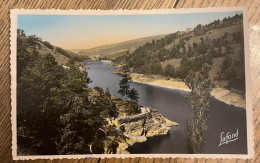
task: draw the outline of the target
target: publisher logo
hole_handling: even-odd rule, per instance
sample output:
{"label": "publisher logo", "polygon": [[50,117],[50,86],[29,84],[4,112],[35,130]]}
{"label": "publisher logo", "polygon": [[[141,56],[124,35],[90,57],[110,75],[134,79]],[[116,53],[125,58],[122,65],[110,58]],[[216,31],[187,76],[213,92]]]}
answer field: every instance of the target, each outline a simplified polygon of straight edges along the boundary
{"label": "publisher logo", "polygon": [[221,132],[220,138],[220,142],[219,146],[224,145],[222,144],[227,144],[233,141],[238,140],[238,128],[236,132],[231,134],[232,133],[228,132],[226,134],[223,132]]}

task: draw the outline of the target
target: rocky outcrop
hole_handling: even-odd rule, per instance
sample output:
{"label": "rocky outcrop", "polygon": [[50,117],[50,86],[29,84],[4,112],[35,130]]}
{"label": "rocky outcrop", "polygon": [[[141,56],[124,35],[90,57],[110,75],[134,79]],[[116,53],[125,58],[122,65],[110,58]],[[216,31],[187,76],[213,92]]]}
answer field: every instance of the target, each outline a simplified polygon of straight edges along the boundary
{"label": "rocky outcrop", "polygon": [[129,147],[128,146],[132,145],[137,142],[143,142],[147,140],[147,137],[151,137],[161,135],[166,135],[169,131],[171,126],[178,125],[176,122],[173,122],[167,119],[160,114],[157,110],[146,107],[141,107],[141,113],[136,115],[131,116],[119,117],[117,118],[118,128],[124,128],[124,132],[123,133],[128,139],[122,142],[118,142],[119,145],[117,149],[117,153],[129,153],[125,150]]}

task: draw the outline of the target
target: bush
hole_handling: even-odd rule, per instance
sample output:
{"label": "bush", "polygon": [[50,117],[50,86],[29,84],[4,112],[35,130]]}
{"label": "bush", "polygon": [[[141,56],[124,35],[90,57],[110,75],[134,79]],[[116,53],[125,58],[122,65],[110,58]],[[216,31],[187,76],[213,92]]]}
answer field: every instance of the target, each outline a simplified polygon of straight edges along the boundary
{"label": "bush", "polygon": [[54,50],[54,48],[49,42],[45,41],[43,42],[42,42],[46,47],[52,50]]}
{"label": "bush", "polygon": [[63,49],[59,47],[56,47],[56,51],[61,54],[69,58],[69,54]]}

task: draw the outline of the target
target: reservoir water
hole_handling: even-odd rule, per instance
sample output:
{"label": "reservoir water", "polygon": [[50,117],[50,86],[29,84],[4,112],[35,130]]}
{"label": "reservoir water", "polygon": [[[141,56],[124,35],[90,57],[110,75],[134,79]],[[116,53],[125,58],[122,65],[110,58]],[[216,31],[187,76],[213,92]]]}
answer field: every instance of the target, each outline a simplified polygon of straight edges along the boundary
{"label": "reservoir water", "polygon": [[[157,109],[163,116],[180,124],[178,126],[171,127],[170,133],[167,135],[153,137],[142,143],[136,143],[127,149],[131,154],[152,153],[187,153],[186,147],[185,128],[185,124],[186,120],[191,120],[192,116],[191,109],[186,98],[189,94],[184,91],[166,88],[133,82],[131,82],[129,87],[137,89],[140,96],[138,104]],[[208,128],[207,139],[204,153],[209,154],[247,154],[247,144],[246,111],[242,108],[231,106],[212,97],[208,123]],[[121,77],[120,75],[110,73],[118,68],[108,65],[108,63],[98,62],[87,62],[85,63],[90,68],[87,70],[89,78],[93,81],[88,85],[92,88],[96,86],[102,87],[104,90],[108,88],[111,94],[118,97],[122,97],[117,92],[119,89],[119,81]],[[222,132],[231,134],[236,132],[238,129],[238,140],[219,146],[220,142],[220,137]]]}

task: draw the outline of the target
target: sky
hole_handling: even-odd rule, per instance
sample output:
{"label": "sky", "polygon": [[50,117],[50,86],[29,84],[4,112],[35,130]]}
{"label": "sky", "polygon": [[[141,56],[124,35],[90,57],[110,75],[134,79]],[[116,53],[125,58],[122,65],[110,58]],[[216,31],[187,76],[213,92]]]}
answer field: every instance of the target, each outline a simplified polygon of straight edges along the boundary
{"label": "sky", "polygon": [[24,30],[26,35],[35,35],[42,38],[43,41],[47,41],[54,45],[67,49],[88,49],[101,46],[125,41],[148,36],[172,33],[177,31],[186,30],[186,28],[193,28],[200,24],[206,24],[215,20],[230,16],[234,16],[236,13],[240,14],[243,12],[216,12],[214,13],[201,13],[169,14],[143,15],[18,15],[18,28]]}

